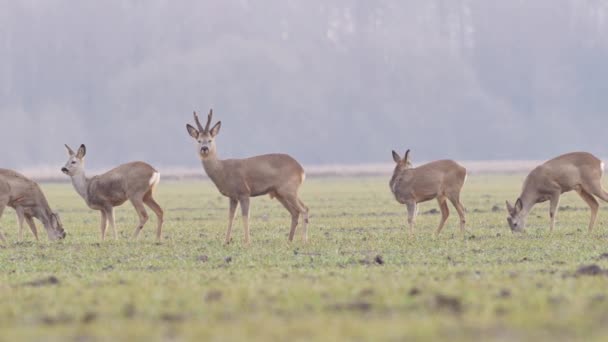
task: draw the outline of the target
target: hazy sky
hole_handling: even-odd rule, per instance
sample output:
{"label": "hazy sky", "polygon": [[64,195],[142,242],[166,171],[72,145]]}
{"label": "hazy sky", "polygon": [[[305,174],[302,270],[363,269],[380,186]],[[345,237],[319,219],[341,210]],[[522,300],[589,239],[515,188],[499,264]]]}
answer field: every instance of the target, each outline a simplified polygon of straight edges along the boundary
{"label": "hazy sky", "polygon": [[179,1],[157,0],[83,1],[57,0],[0,0],[0,141],[4,168],[63,164],[66,158],[63,144],[87,143],[89,165],[104,167],[132,160],[145,160],[157,165],[199,166],[194,146],[185,129],[195,108],[204,116],[211,106],[224,125],[217,141],[221,158],[240,157],[273,152],[287,152],[305,164],[391,162],[390,150],[411,148],[418,161],[439,158],[470,159],[545,159],[563,152],[584,149],[608,157],[608,25],[608,1],[562,0],[506,1],[468,0],[371,1],[365,0],[237,0]]}

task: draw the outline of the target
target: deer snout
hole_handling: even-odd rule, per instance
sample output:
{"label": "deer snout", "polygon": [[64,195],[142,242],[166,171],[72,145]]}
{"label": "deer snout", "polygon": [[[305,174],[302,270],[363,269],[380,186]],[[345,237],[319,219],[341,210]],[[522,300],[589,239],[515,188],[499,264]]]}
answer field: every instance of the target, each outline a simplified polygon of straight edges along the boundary
{"label": "deer snout", "polygon": [[209,152],[209,148],[207,146],[203,146],[202,148],[201,146],[201,152],[205,154],[207,154]]}
{"label": "deer snout", "polygon": [[62,167],[64,168],[61,168],[61,170],[64,174],[68,174],[68,169],[66,167]]}

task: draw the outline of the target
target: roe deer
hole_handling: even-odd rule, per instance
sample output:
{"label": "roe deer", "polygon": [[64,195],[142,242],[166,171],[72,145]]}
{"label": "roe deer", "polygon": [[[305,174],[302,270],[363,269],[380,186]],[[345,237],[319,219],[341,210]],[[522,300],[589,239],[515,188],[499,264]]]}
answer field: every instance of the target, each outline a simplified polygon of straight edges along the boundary
{"label": "roe deer", "polygon": [[104,240],[108,221],[113,231],[114,239],[117,239],[117,234],[114,217],[114,208],[130,200],[139,217],[139,224],[135,230],[134,236],[136,239],[149,218],[144,205],[145,203],[157,215],[157,225],[156,238],[160,242],[163,222],[163,210],[153,197],[153,193],[160,180],[160,173],[148,164],[143,162],[133,162],[121,165],[103,174],[90,178],[86,178],[84,169],[86,150],[85,145],[81,145],[76,154],[70,147],[65,145],[68,151],[69,158],[66,164],[60,171],[70,176],[74,187],[90,208],[101,211],[101,239]]}
{"label": "roe deer", "polygon": [[465,210],[460,201],[460,193],[467,176],[466,169],[452,160],[439,160],[413,168],[409,155],[411,150],[407,150],[403,159],[397,152],[391,151],[396,165],[389,185],[397,201],[407,206],[408,213],[409,235],[413,235],[418,203],[427,201],[437,198],[441,211],[442,217],[435,234],[440,233],[449,215],[447,200],[451,202],[456,209],[460,217],[460,231],[464,236],[465,228]]}
{"label": "roe deer", "polygon": [[548,161],[532,170],[524,181],[522,193],[516,201],[514,206],[506,201],[508,216],[507,220],[512,232],[522,232],[525,228],[527,216],[536,203],[550,201],[550,233],[555,228],[556,212],[561,194],[572,190],[576,191],[589,206],[591,210],[591,217],[587,231],[592,232],[598,213],[599,204],[594,195],[608,202],[608,194],[603,189],[601,183],[604,167],[603,162],[590,153],[582,152],[576,152],[562,155]]}
{"label": "roe deer", "polygon": [[197,128],[187,124],[187,130],[191,137],[197,141],[197,151],[205,171],[212,181],[223,195],[229,198],[229,218],[225,244],[230,243],[232,226],[238,204],[240,203],[243,219],[245,244],[249,244],[250,240],[249,223],[249,207],[250,197],[269,194],[271,198],[275,198],[288,210],[292,217],[289,241],[292,241],[299,221],[299,216],[303,215],[303,240],[307,242],[308,209],[298,197],[298,190],[305,178],[305,174],[301,165],[289,155],[283,154],[267,154],[244,159],[233,159],[219,160],[214,139],[220,131],[221,121],[210,128],[212,117],[212,110],[210,110],[205,128],[202,126],[195,111],[194,118]]}
{"label": "roe deer", "polygon": [[[37,183],[14,171],[5,169],[0,169],[0,218],[7,205],[14,208],[18,216],[19,228],[19,240],[23,240],[23,222],[26,221],[37,241],[38,239],[37,229],[32,218],[36,218],[42,222],[47,232],[49,240],[56,240],[65,238],[66,234],[64,230],[58,214],[52,211],[43,193]],[[4,235],[0,232],[0,240],[5,241]]]}

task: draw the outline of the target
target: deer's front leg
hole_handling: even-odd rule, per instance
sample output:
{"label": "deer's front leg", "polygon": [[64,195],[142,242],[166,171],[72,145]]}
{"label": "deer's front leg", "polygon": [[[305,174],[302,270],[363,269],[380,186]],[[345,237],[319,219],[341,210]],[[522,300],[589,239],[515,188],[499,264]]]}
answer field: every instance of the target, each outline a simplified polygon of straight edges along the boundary
{"label": "deer's front leg", "polygon": [[244,227],[244,242],[247,246],[250,242],[249,218],[249,206],[250,200],[248,196],[245,196],[240,198],[240,202],[241,208]]}
{"label": "deer's front leg", "polygon": [[18,236],[20,242],[23,241],[23,233],[24,215],[23,208],[19,206],[17,206],[16,208],[17,218],[18,216],[19,232]]}
{"label": "deer's front leg", "polygon": [[550,199],[550,222],[551,220],[550,227],[550,233],[552,233],[554,229],[556,218],[557,208],[559,204],[560,197],[559,192],[555,194],[554,193]]}
{"label": "deer's front leg", "polygon": [[102,242],[105,238],[105,234],[107,226],[108,220],[106,213],[104,210],[101,210],[101,216],[100,229],[102,240]]}
{"label": "deer's front leg", "polygon": [[417,213],[417,205],[415,202],[411,202],[406,204],[408,213],[409,234],[410,237],[412,237],[414,232],[415,220]]}
{"label": "deer's front leg", "polygon": [[226,237],[225,244],[229,244],[231,241],[231,233],[234,219],[236,214],[236,210],[238,205],[238,201],[235,199],[230,198],[229,201],[229,220],[227,229],[226,233]]}

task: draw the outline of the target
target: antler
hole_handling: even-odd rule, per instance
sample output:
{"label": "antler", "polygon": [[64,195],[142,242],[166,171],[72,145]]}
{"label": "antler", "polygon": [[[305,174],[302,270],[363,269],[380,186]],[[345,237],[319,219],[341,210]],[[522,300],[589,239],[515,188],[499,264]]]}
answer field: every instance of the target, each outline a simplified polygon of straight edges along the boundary
{"label": "antler", "polygon": [[197,114],[195,110],[193,113],[193,114],[195,122],[198,128],[199,132],[204,132],[203,126],[201,124]]}
{"label": "antler", "polygon": [[208,116],[207,122],[205,128],[205,132],[208,133],[210,128],[210,126],[212,119],[213,111],[214,110],[210,109]]}

